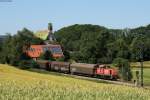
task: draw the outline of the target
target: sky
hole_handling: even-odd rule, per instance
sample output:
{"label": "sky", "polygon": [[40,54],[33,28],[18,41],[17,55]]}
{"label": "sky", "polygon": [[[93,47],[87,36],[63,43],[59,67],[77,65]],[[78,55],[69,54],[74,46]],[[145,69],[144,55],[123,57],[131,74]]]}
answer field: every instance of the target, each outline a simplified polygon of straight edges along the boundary
{"label": "sky", "polygon": [[0,35],[4,35],[5,33],[9,33],[14,34],[19,30],[20,30],[25,27],[33,31],[47,29],[47,25],[49,22],[53,23],[54,29],[55,31],[67,26],[75,24],[91,24],[104,26],[108,28],[118,29],[129,28],[133,28],[150,24],[150,0],[12,0],[12,2],[1,2],[6,0],[0,0]]}

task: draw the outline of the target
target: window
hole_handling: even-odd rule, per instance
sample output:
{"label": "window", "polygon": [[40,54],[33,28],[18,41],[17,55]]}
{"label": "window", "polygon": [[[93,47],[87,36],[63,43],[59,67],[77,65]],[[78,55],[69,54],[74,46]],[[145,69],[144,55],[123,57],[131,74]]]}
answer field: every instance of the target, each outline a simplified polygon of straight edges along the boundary
{"label": "window", "polygon": [[60,47],[52,47],[51,50],[52,53],[62,53],[62,51]]}

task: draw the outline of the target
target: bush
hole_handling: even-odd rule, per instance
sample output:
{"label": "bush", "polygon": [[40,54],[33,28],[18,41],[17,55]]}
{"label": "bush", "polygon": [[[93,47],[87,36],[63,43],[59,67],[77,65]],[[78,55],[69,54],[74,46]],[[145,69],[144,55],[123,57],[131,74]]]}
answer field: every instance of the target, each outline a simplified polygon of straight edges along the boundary
{"label": "bush", "polygon": [[3,64],[5,63],[5,61],[4,57],[1,52],[0,50],[0,63]]}
{"label": "bush", "polygon": [[39,65],[37,63],[37,61],[36,63],[33,59],[30,64],[30,67],[33,68],[39,68]]}
{"label": "bush", "polygon": [[64,50],[63,52],[64,56],[64,61],[68,61],[70,59],[70,55],[69,51]]}
{"label": "bush", "polygon": [[62,61],[63,62],[65,58],[63,57],[59,58],[54,59],[57,61]]}
{"label": "bush", "polygon": [[30,66],[29,61],[23,60],[19,62],[19,68],[23,69],[27,69],[31,67],[29,67],[29,64]]}
{"label": "bush", "polygon": [[130,81],[132,78],[132,73],[130,67],[129,61],[126,59],[120,58],[116,58],[116,60],[115,58],[113,62],[114,66],[118,67],[119,71],[119,74],[121,79],[126,81]]}
{"label": "bush", "polygon": [[40,58],[44,60],[48,60],[53,61],[54,59],[53,60],[53,56],[51,52],[52,51],[45,51],[44,53],[40,55]]}
{"label": "bush", "polygon": [[37,63],[35,61],[31,60],[21,60],[19,63],[19,68],[24,69],[34,68],[38,68],[39,67]]}
{"label": "bush", "polygon": [[10,65],[14,66],[18,66],[20,61],[16,59],[11,59],[11,61],[9,58],[8,61],[6,60],[9,65],[9,60],[10,60]]}

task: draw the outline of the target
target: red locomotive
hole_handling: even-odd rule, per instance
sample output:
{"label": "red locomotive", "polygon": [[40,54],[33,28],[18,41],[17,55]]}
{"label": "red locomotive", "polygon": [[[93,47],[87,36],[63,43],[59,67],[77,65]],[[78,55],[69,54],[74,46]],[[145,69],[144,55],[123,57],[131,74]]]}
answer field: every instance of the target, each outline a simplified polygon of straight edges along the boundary
{"label": "red locomotive", "polygon": [[101,78],[115,79],[119,78],[118,77],[118,71],[116,69],[112,68],[108,67],[110,66],[103,65],[99,65],[99,68],[96,69],[96,75]]}
{"label": "red locomotive", "polygon": [[38,63],[40,68],[52,71],[61,72],[67,73],[69,74],[84,75],[89,76],[106,79],[112,79],[116,80],[118,77],[118,73],[117,69],[111,68],[106,65],[94,64],[78,63],[72,63],[72,64],[68,62],[64,62],[52,61],[47,61],[37,60],[37,64]]}

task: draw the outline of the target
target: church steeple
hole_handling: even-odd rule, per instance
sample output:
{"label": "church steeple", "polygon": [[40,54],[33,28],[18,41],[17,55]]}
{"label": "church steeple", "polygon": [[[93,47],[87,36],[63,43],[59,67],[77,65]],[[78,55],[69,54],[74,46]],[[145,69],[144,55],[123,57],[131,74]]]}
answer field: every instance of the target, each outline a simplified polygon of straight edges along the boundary
{"label": "church steeple", "polygon": [[53,28],[52,23],[48,23],[48,40],[52,42],[56,40],[53,33]]}
{"label": "church steeple", "polygon": [[52,23],[48,23],[48,29],[51,33],[53,30],[53,28]]}

